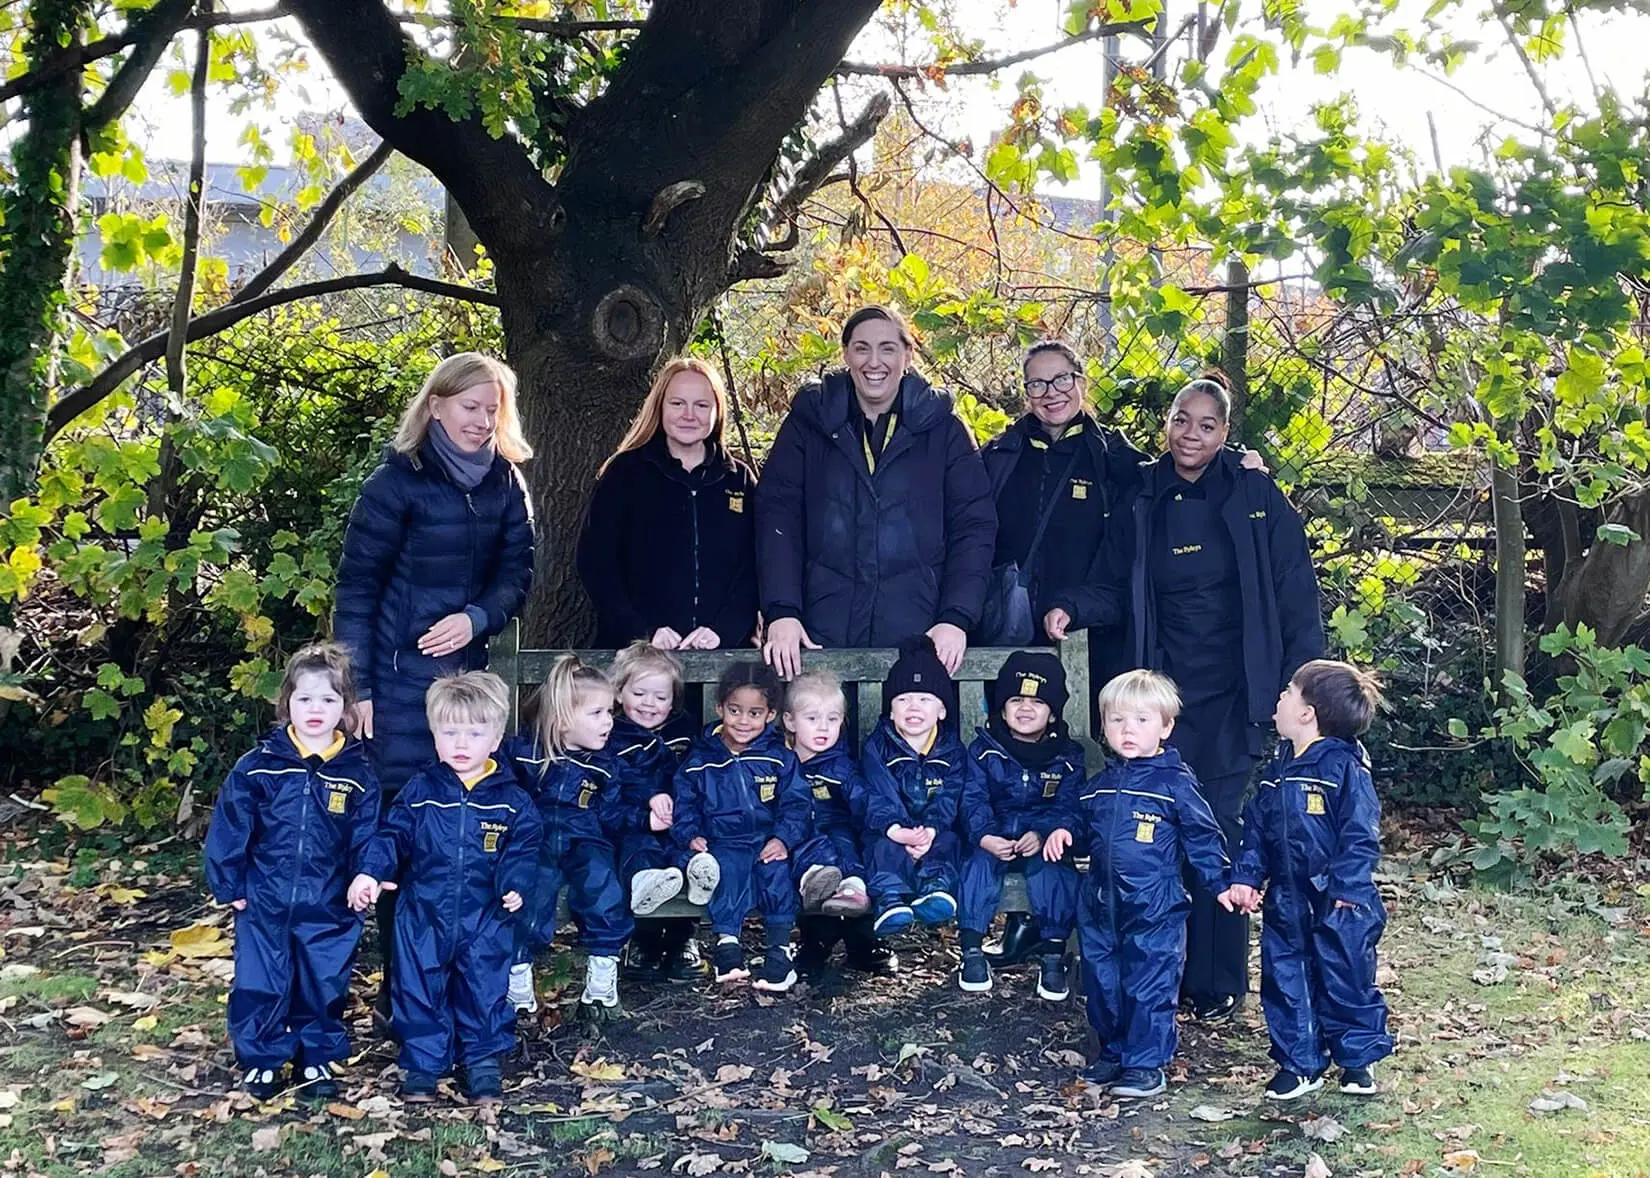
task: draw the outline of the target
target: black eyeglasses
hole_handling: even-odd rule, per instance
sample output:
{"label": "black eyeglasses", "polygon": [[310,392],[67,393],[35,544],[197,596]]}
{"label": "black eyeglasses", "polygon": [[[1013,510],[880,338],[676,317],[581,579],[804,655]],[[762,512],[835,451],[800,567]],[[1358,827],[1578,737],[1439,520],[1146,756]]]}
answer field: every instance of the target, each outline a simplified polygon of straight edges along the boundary
{"label": "black eyeglasses", "polygon": [[1050,392],[1069,393],[1083,374],[1070,370],[1058,374],[1048,380],[1036,379],[1027,379],[1024,383],[1024,390],[1027,397],[1034,400],[1046,397]]}

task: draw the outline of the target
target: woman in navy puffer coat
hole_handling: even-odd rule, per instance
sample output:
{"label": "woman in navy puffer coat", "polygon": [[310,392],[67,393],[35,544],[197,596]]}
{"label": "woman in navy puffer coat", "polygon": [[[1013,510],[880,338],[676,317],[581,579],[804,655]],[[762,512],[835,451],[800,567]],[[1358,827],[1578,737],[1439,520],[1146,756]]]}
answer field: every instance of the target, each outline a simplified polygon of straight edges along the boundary
{"label": "woman in navy puffer coat", "polygon": [[364,484],[350,517],[338,571],[334,633],[352,651],[362,734],[371,738],[383,787],[390,796],[435,753],[425,715],[425,691],[438,676],[487,666],[486,638],[501,630],[523,605],[533,576],[533,538],[529,496],[513,464],[531,456],[515,415],[515,374],[500,362],[477,353],[461,353],[438,364],[406,411],[385,459]]}

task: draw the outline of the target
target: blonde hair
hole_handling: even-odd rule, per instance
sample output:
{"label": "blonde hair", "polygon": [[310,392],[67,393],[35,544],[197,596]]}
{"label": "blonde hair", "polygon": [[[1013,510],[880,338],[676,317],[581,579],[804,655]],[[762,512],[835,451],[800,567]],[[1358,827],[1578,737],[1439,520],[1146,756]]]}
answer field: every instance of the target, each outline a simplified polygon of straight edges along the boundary
{"label": "blonde hair", "polygon": [[299,676],[309,673],[326,674],[330,685],[343,701],[346,726],[350,721],[350,714],[356,703],[356,694],[353,680],[351,656],[345,647],[336,643],[315,643],[304,646],[293,655],[287,664],[276,702],[276,717],[283,723],[290,719],[290,700],[296,689]]}
{"label": "blonde hair", "polygon": [[784,711],[791,713],[797,711],[804,701],[812,701],[828,705],[834,703],[846,710],[846,699],[839,676],[830,670],[817,670],[804,673],[790,682],[785,696]]}
{"label": "blonde hair", "polygon": [[520,462],[532,457],[534,451],[523,435],[516,402],[517,378],[512,369],[501,361],[477,352],[462,352],[442,360],[429,375],[405,409],[391,444],[397,452],[410,457],[416,455],[424,443],[432,419],[431,398],[449,398],[477,385],[489,383],[498,389],[499,404],[493,440],[498,454],[511,462]]}
{"label": "blonde hair", "polygon": [[606,460],[598,471],[598,478],[619,455],[642,447],[652,440],[661,428],[663,403],[669,386],[676,376],[686,372],[698,373],[710,384],[715,405],[715,417],[708,438],[722,445],[728,410],[726,390],[721,376],[710,363],[697,357],[679,356],[666,362],[655,378],[645,399],[613,455]]}
{"label": "blonde hair", "polygon": [[611,699],[615,693],[612,681],[599,669],[585,663],[574,654],[564,654],[555,661],[549,674],[537,693],[538,724],[541,736],[552,759],[558,759],[567,752],[566,737],[574,722],[576,710],[584,697],[593,691],[601,691]]}
{"label": "blonde hair", "polygon": [[1165,722],[1172,722],[1180,714],[1182,703],[1177,686],[1169,677],[1157,672],[1146,670],[1134,670],[1117,676],[1106,684],[1099,695],[1099,710],[1102,716],[1113,707],[1137,707],[1143,705],[1157,710]]}
{"label": "blonde hair", "polygon": [[633,680],[650,675],[657,674],[665,676],[671,683],[673,707],[680,702],[683,686],[683,674],[680,661],[673,653],[639,639],[617,652],[608,674],[616,694],[621,694]]}
{"label": "blonde hair", "polygon": [[471,671],[435,679],[426,692],[426,718],[431,728],[446,723],[481,723],[503,730],[507,722],[510,702],[509,688],[500,677],[489,672]]}

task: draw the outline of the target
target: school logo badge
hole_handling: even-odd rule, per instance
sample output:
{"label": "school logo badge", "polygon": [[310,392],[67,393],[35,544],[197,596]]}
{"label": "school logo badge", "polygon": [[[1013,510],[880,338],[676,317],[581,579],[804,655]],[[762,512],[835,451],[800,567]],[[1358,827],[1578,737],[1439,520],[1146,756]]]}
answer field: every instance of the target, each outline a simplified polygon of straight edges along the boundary
{"label": "school logo badge", "polygon": [[348,795],[347,791],[340,789],[329,790],[327,809],[330,814],[342,814],[346,813]]}
{"label": "school logo badge", "polygon": [[483,853],[492,854],[498,852],[501,836],[508,831],[507,825],[500,823],[482,822],[481,826],[483,837]]}
{"label": "school logo badge", "polygon": [[1049,799],[1056,797],[1058,793],[1061,781],[1061,774],[1045,771],[1042,775],[1043,785],[1042,798]]}
{"label": "school logo badge", "polygon": [[1135,842],[1149,844],[1155,842],[1155,826],[1149,822],[1138,822],[1135,835]]}
{"label": "school logo badge", "polygon": [[831,795],[829,786],[824,784],[818,784],[812,787],[812,795],[815,800],[822,801],[830,801]]}
{"label": "school logo badge", "polygon": [[1086,500],[1088,496],[1088,485],[1080,480],[1073,480],[1071,484],[1071,498],[1074,500]]}
{"label": "school logo badge", "polygon": [[777,776],[766,776],[757,777],[759,800],[765,804],[773,801],[777,793]]}
{"label": "school logo badge", "polygon": [[1025,698],[1034,699],[1039,697],[1039,691],[1042,681],[1039,677],[1025,676],[1020,680],[1018,695]]}
{"label": "school logo badge", "polygon": [[744,507],[744,494],[741,492],[728,492],[728,509],[734,513],[743,513]]}
{"label": "school logo badge", "polygon": [[578,808],[586,810],[590,808],[590,804],[596,792],[596,788],[593,784],[586,783],[581,788],[578,797],[577,804]]}
{"label": "school logo badge", "polygon": [[1313,792],[1305,794],[1306,806],[1306,812],[1310,815],[1324,815],[1326,811],[1325,797],[1320,793]]}

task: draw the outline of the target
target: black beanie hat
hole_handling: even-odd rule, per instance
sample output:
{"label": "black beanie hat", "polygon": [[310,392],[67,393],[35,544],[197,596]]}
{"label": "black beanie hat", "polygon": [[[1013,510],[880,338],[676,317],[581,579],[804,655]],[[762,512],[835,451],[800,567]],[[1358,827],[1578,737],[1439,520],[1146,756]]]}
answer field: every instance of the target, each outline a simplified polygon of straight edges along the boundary
{"label": "black beanie hat", "polygon": [[919,692],[935,695],[944,702],[951,716],[955,717],[956,701],[954,685],[946,669],[937,656],[933,642],[925,633],[902,641],[899,648],[901,652],[884,681],[884,711],[888,708],[894,698],[900,694]]}
{"label": "black beanie hat", "polygon": [[1053,722],[1060,724],[1069,696],[1063,665],[1053,653],[1018,651],[1007,657],[992,685],[991,694],[991,710],[993,716],[999,715],[1009,699],[1017,696],[1041,700],[1050,706]]}

